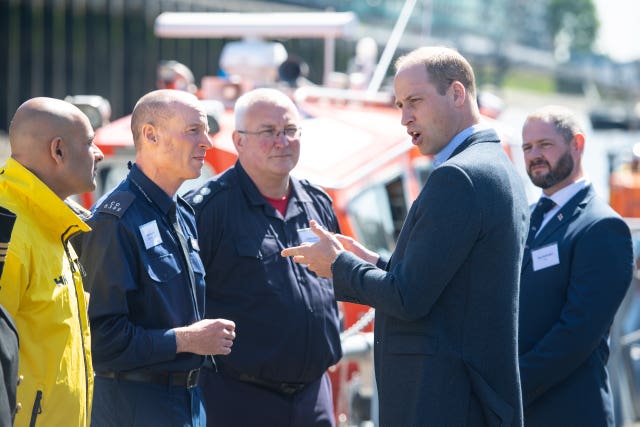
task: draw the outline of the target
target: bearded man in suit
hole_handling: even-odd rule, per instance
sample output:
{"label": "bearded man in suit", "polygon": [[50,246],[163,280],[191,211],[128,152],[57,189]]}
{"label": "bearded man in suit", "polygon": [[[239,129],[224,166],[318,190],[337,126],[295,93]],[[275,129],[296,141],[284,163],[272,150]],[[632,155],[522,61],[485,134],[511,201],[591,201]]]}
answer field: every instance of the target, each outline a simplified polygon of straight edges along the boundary
{"label": "bearded man in suit", "polygon": [[614,426],[613,405],[606,366],[609,354],[609,331],[616,312],[626,292],[632,277],[632,246],[629,228],[616,212],[597,196],[582,168],[581,160],[585,146],[585,135],[575,115],[568,109],[557,106],[546,106],[530,114],[522,129],[524,159],[531,181],[544,192],[531,215],[531,227],[524,253],[521,277],[519,332],[519,362],[522,386],[525,426]]}

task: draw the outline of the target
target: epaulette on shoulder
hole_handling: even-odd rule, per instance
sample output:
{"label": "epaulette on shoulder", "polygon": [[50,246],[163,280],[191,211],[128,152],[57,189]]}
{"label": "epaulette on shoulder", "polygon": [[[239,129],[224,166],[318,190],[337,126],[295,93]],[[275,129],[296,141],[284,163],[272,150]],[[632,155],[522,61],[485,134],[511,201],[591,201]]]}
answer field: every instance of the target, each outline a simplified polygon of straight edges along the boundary
{"label": "epaulette on shoulder", "polygon": [[310,183],[309,181],[305,179],[301,179],[300,182],[307,191],[323,196],[330,202],[332,202],[332,200],[330,196],[325,190],[318,186]]}
{"label": "epaulette on shoulder", "polygon": [[201,187],[186,194],[184,198],[190,205],[196,209],[205,203],[208,199],[212,198],[215,194],[225,189],[228,185],[221,180],[217,179],[218,180],[211,180]]}
{"label": "epaulette on shoulder", "polygon": [[135,194],[127,191],[117,191],[110,195],[101,202],[96,211],[98,213],[105,213],[113,215],[119,218],[121,217],[135,199]]}

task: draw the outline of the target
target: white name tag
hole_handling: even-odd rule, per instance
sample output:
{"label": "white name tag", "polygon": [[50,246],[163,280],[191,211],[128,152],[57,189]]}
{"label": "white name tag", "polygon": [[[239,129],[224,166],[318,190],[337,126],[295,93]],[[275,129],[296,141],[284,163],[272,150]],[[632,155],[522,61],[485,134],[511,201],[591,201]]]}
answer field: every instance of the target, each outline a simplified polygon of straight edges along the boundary
{"label": "white name tag", "polygon": [[557,242],[531,251],[531,253],[533,264],[533,271],[538,271],[542,269],[550,267],[559,264],[559,258]]}
{"label": "white name tag", "polygon": [[162,243],[162,239],[156,222],[157,221],[153,220],[149,222],[140,226],[139,227],[146,249],[153,247]]}
{"label": "white name tag", "polygon": [[306,228],[302,229],[298,229],[297,232],[298,232],[301,243],[312,243],[316,242],[320,240],[311,229],[312,228]]}

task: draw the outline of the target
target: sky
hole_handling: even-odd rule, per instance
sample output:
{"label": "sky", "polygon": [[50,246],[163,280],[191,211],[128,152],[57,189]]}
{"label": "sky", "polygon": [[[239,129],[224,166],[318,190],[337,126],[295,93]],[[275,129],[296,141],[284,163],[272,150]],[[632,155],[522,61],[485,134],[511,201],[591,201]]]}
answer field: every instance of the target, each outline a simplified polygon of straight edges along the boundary
{"label": "sky", "polygon": [[640,1],[636,0],[595,0],[595,4],[600,22],[600,30],[598,38],[596,42],[596,46],[599,51],[610,56],[614,60],[622,62],[626,62],[640,59]]}

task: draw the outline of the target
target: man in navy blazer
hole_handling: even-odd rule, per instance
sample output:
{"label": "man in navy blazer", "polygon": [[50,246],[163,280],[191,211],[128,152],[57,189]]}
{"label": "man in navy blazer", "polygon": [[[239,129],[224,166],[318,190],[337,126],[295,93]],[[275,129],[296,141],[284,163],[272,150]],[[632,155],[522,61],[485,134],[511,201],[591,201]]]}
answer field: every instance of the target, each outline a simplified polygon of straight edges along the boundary
{"label": "man in navy blazer", "polygon": [[525,121],[522,132],[524,156],[528,174],[535,185],[543,189],[543,196],[552,199],[551,209],[542,217],[542,222],[534,231],[535,213],[531,215],[532,228],[524,254],[521,277],[519,332],[519,360],[526,426],[614,426],[613,405],[606,366],[609,354],[608,339],[610,326],[630,283],[632,274],[632,247],[630,231],[620,216],[595,194],[592,186],[582,172],[581,159],[585,144],[585,136],[575,116],[567,108],[548,106],[535,111]]}
{"label": "man in navy blazer", "polygon": [[528,219],[528,209],[522,181],[502,148],[497,133],[480,123],[473,72],[468,62],[453,49],[428,47],[415,50],[397,61],[394,86],[397,105],[402,113],[401,121],[416,146],[426,155],[435,155],[436,167],[409,212],[390,260],[386,262],[353,240],[337,235],[331,235],[316,225],[311,227],[321,240],[312,245],[286,249],[282,252],[324,277],[333,277],[336,298],[376,307],[374,357],[379,399],[379,419],[381,427],[454,426],[522,426],[522,409],[517,363],[517,312],[519,273]]}

